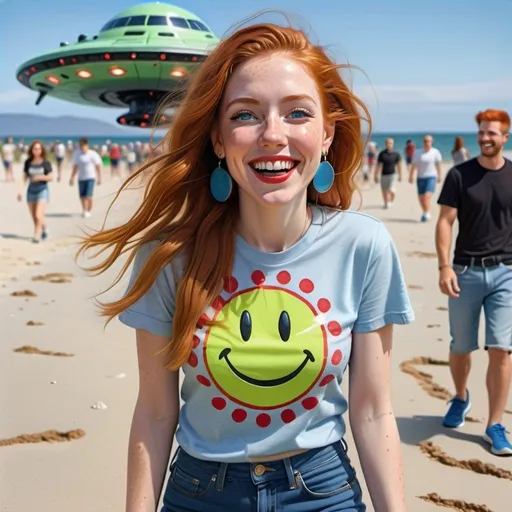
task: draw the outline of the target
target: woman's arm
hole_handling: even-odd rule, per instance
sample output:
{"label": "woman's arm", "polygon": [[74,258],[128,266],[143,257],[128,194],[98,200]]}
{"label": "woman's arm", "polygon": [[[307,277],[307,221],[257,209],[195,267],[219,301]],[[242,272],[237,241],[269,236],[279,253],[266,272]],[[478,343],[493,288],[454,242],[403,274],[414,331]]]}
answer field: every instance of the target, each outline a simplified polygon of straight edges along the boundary
{"label": "woman's arm", "polygon": [[349,412],[351,428],[367,485],[376,512],[402,512],[406,511],[402,459],[399,435],[392,407],[390,393],[390,361],[393,333],[393,325],[388,325],[376,331],[367,333],[353,333],[352,351],[349,369]]}
{"label": "woman's arm", "polygon": [[129,441],[126,504],[126,512],[156,512],[166,472],[179,415],[179,372],[166,370],[165,365],[166,360],[164,355],[155,355],[168,345],[170,340],[138,328],[136,332],[139,373],[139,392],[133,416]]}

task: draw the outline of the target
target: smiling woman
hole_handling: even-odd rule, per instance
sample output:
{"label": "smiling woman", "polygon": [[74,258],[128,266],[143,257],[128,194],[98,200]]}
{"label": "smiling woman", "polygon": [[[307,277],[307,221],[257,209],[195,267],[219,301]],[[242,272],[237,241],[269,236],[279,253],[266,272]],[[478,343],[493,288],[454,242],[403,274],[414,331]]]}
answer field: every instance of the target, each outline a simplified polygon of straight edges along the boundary
{"label": "smiling woman", "polygon": [[[356,512],[367,510],[344,442],[347,402],[340,385],[350,361],[350,412],[352,428],[375,511],[405,511],[399,438],[389,396],[389,359],[392,342],[392,324],[406,324],[414,320],[397,253],[387,230],[378,220],[349,209],[354,191],[353,177],[362,159],[361,115],[368,112],[343,81],[336,65],[300,31],[267,23],[245,27],[224,40],[211,52],[194,77],[166,139],[166,151],[151,164],[153,169],[142,205],[125,225],[95,233],[85,241],[82,249],[113,249],[112,254],[91,270],[106,271],[130,245],[134,248],[123,271],[133,262],[130,283],[122,299],[104,306],[104,314],[136,329],[140,382],[129,446],[127,512],[156,510],[175,428],[179,448],[171,465],[163,511],[252,510],[257,502],[262,510],[296,511],[337,510]],[[182,389],[183,407],[179,408],[178,369],[185,373]]]}

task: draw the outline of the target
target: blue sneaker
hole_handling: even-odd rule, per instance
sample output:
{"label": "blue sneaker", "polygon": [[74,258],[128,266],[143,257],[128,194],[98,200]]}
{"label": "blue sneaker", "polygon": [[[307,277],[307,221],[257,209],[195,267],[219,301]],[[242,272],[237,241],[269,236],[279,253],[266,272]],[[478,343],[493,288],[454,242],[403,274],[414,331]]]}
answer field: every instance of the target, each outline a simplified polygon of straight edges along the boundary
{"label": "blue sneaker", "polygon": [[450,428],[457,428],[462,427],[465,423],[465,417],[469,412],[471,408],[471,404],[469,392],[466,389],[467,397],[465,401],[455,397],[448,403],[451,403],[450,407],[443,419],[443,426]]}
{"label": "blue sneaker", "polygon": [[48,234],[46,230],[45,229],[42,233],[41,238],[42,240],[46,240],[48,238]]}
{"label": "blue sneaker", "polygon": [[512,445],[509,441],[506,435],[506,430],[504,426],[498,423],[492,425],[487,428],[483,437],[485,441],[491,445],[490,449],[493,454],[503,456],[512,456]]}

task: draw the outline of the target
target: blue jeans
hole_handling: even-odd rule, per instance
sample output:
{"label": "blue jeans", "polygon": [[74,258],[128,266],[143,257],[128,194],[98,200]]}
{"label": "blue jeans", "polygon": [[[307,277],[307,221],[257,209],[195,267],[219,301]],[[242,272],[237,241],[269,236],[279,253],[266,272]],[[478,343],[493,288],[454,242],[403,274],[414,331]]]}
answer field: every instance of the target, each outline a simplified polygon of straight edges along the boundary
{"label": "blue jeans", "polygon": [[362,501],[362,492],[354,470],[347,455],[344,442],[340,441],[323,448],[313,449],[292,457],[273,462],[261,463],[221,463],[204,461],[194,458],[179,448],[171,467],[171,472],[163,500],[164,505],[161,512],[231,512],[310,512],[327,510],[331,511],[364,512],[366,508]]}
{"label": "blue jeans", "polygon": [[432,177],[417,178],[417,189],[418,195],[423,195],[427,193],[433,194],[435,191],[437,181],[437,177]]}
{"label": "blue jeans", "polygon": [[461,290],[459,298],[453,299],[449,297],[449,317],[451,341],[450,350],[458,354],[466,354],[478,349],[478,331],[482,306],[484,311],[486,327],[485,340],[485,348],[497,348],[512,352],[512,267],[501,264],[488,268],[453,264],[453,267],[458,279],[458,283]]}

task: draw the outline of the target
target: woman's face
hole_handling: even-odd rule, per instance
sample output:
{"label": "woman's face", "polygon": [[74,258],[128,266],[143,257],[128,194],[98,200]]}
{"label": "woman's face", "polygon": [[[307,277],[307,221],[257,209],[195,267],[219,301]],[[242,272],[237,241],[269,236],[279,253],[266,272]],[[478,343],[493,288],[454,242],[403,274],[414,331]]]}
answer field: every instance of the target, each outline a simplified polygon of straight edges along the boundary
{"label": "woman's face", "polygon": [[241,198],[246,194],[261,204],[276,205],[288,203],[304,191],[313,178],[321,158],[322,151],[329,148],[335,127],[324,122],[321,99],[315,82],[301,63],[283,54],[273,54],[268,56],[253,58],[237,68],[229,80],[221,104],[217,124],[212,133],[212,141],[217,155],[222,155],[226,160],[229,172],[238,185]]}
{"label": "woman's face", "polygon": [[32,149],[32,152],[35,157],[40,157],[42,154],[42,148],[40,144],[35,144]]}

